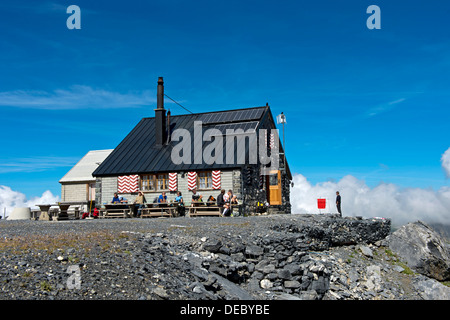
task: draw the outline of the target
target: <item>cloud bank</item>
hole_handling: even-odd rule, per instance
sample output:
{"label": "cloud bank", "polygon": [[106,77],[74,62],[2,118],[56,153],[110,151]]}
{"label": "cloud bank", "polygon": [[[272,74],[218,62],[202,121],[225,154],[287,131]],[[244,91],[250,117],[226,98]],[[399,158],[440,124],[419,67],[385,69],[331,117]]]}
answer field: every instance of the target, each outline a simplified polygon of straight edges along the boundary
{"label": "cloud bank", "polygon": [[336,191],[340,192],[342,199],[342,216],[361,216],[365,218],[378,217],[391,218],[393,226],[398,226],[410,222],[420,220],[430,223],[437,223],[450,224],[450,187],[443,186],[438,190],[415,188],[401,188],[395,184],[383,183],[373,188],[368,187],[365,182],[350,175],[345,176],[339,182],[325,182],[312,185],[301,173],[293,176],[294,186],[291,190],[292,213],[296,214],[307,213],[320,213],[317,204],[317,198],[327,198],[327,208],[321,213],[337,213],[335,203]]}
{"label": "cloud bank", "polygon": [[54,110],[71,109],[105,109],[114,108],[137,107],[148,105],[155,102],[152,92],[148,90],[137,92],[121,93],[98,89],[83,85],[74,85],[67,89],[58,89],[51,92],[34,90],[19,90],[0,92],[0,106]]}
{"label": "cloud bank", "polygon": [[60,199],[59,196],[55,196],[48,190],[43,193],[41,197],[35,197],[28,199],[26,198],[25,194],[13,190],[9,187],[0,185],[0,215],[4,218],[4,213],[6,208],[6,217],[12,212],[15,207],[23,207],[38,208],[35,204],[44,203],[55,203],[61,200]]}

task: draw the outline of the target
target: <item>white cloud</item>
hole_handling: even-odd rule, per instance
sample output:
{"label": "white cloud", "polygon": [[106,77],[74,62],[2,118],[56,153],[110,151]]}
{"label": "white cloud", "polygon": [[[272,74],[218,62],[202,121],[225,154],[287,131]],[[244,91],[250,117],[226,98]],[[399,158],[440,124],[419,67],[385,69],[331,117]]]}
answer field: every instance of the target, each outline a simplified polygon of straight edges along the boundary
{"label": "white cloud", "polygon": [[60,167],[73,167],[79,160],[79,158],[71,157],[59,157],[44,156],[40,157],[19,158],[11,159],[4,159],[0,158],[0,173],[25,172],[37,172]]}
{"label": "white cloud", "polygon": [[394,100],[374,107],[368,110],[367,115],[370,117],[374,116],[379,114],[390,110],[396,106],[394,105],[396,105],[405,101],[407,99],[405,98],[399,98],[401,99]]}
{"label": "white cloud", "polygon": [[366,218],[375,217],[391,218],[393,225],[400,225],[419,220],[431,223],[436,222],[450,225],[450,187],[442,187],[438,190],[414,188],[401,188],[394,184],[383,183],[373,188],[368,187],[365,182],[350,175],[345,176],[339,182],[325,182],[312,185],[302,174],[298,174],[293,177],[294,186],[291,190],[292,213],[320,213],[317,204],[317,198],[327,198],[327,209],[321,213],[337,213],[335,203],[336,191],[340,192],[342,199],[342,210],[343,216],[362,216]]}
{"label": "white cloud", "polygon": [[141,92],[118,93],[101,89],[96,89],[83,85],[73,85],[68,90],[62,89],[57,89],[52,92],[33,90],[19,90],[0,92],[0,105],[5,106],[26,108],[47,109],[53,110],[58,109],[74,109],[115,108],[136,107],[148,105],[156,101],[152,93],[148,90]]}
{"label": "white cloud", "polygon": [[0,185],[0,206],[1,214],[3,217],[5,208],[7,217],[12,211],[16,207],[23,207],[38,208],[35,204],[52,204],[60,201],[59,196],[55,196],[48,190],[43,193],[41,197],[34,197],[30,199],[26,198],[25,194],[13,190],[7,186]]}
{"label": "white cloud", "polygon": [[447,177],[450,178],[450,148],[448,148],[444,153],[441,158],[441,163],[443,168],[445,172]]}

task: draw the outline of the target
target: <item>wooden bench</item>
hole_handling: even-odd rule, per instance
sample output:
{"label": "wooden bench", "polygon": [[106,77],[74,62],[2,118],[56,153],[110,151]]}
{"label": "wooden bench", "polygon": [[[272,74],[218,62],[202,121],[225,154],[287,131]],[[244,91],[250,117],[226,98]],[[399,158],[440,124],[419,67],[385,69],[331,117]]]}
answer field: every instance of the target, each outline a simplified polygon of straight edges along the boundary
{"label": "wooden bench", "polygon": [[221,208],[217,206],[192,206],[194,207],[189,207],[189,215],[190,217],[199,216],[217,216],[221,217],[222,216],[221,212]]}
{"label": "wooden bench", "polygon": [[127,204],[106,204],[105,207],[104,215],[101,217],[106,218],[125,218],[130,216],[132,208]]}
{"label": "wooden bench", "polygon": [[141,213],[140,217],[142,218],[149,217],[172,217],[174,216],[174,212],[176,209],[176,207],[162,206],[164,207],[151,207],[141,208]]}

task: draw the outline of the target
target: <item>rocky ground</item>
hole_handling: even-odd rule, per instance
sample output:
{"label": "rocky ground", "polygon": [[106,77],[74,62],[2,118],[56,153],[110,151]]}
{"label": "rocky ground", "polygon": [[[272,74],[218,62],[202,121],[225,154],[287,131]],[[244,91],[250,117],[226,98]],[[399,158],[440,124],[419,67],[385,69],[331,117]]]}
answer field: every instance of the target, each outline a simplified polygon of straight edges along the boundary
{"label": "rocky ground", "polygon": [[181,300],[242,300],[304,299],[311,300],[399,300],[432,299],[447,294],[450,289],[439,282],[414,272],[387,246],[385,238],[390,232],[390,220],[343,218],[321,215],[274,215],[266,216],[223,218],[212,217],[54,221],[0,221],[0,299],[79,300],[153,300],[158,299]]}

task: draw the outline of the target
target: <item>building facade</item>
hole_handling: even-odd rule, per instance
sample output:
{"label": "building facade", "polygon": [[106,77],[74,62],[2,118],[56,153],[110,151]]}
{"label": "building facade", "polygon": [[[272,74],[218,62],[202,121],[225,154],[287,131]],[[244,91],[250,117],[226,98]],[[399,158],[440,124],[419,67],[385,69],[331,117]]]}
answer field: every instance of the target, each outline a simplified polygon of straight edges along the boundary
{"label": "building facade", "polygon": [[290,213],[290,187],[292,176],[287,165],[269,105],[261,107],[192,114],[172,115],[164,109],[164,92],[163,79],[159,77],[157,91],[157,106],[154,117],[143,118],[98,167],[92,174],[96,178],[95,197],[97,205],[111,202],[115,192],[129,201],[134,201],[138,191],[142,191],[149,203],[165,191],[169,201],[175,199],[178,191],[182,193],[184,200],[189,202],[194,189],[202,195],[205,202],[211,194],[216,199],[221,189],[230,190],[236,194],[242,206],[242,214],[254,214],[261,203],[269,203],[271,208],[277,208],[279,212]]}

